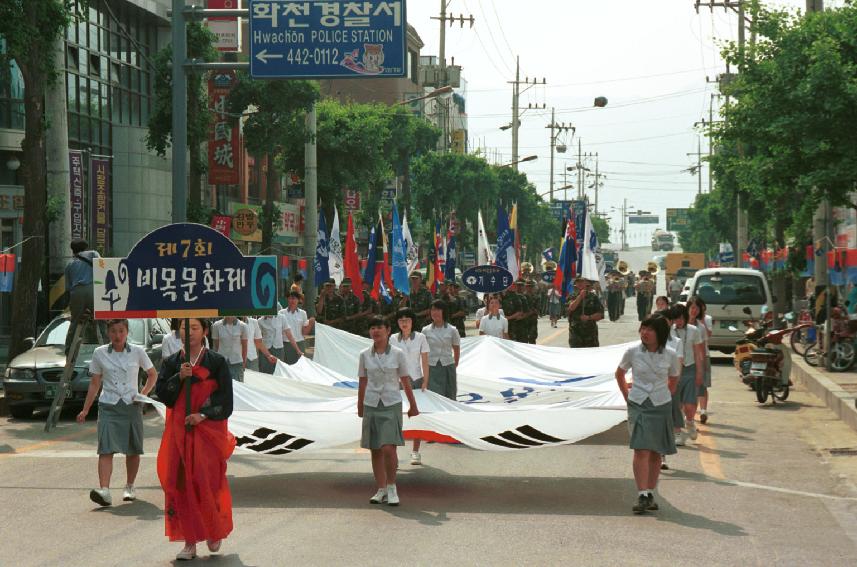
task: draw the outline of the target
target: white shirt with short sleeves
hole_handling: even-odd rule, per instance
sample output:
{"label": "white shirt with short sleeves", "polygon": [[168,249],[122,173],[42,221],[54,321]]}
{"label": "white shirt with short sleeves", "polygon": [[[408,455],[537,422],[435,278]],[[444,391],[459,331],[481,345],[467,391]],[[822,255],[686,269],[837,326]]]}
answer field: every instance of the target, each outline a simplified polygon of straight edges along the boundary
{"label": "white shirt with short sleeves", "polygon": [[177,331],[173,331],[164,336],[161,347],[161,354],[163,360],[174,354],[182,350],[183,346],[183,341],[177,336]]}
{"label": "white shirt with short sleeves", "polygon": [[218,352],[225,357],[230,364],[236,364],[243,363],[242,355],[241,340],[248,340],[248,325],[238,319],[232,324],[228,324],[222,319],[215,322],[212,326],[212,340],[219,340],[219,345]]}
{"label": "white shirt with short sleeves", "polygon": [[405,354],[408,363],[409,375],[413,381],[423,378],[422,363],[422,353],[429,353],[429,346],[426,337],[422,333],[413,331],[409,339],[403,341],[401,332],[391,336],[391,344],[403,350]]}
{"label": "white shirt with short sleeves", "polygon": [[618,366],[625,370],[632,370],[633,376],[633,383],[627,399],[641,405],[648,397],[654,406],[659,406],[671,403],[672,398],[668,385],[668,378],[672,376],[676,377],[680,375],[681,369],[677,354],[673,349],[668,346],[651,353],[641,342],[626,350]]}
{"label": "white shirt with short sleeves", "polygon": [[280,315],[284,317],[285,324],[290,330],[296,342],[304,341],[303,328],[308,322],[307,312],[304,310],[297,307],[293,313],[288,308],[280,311]]}
{"label": "white shirt with short sleeves", "polygon": [[440,327],[436,327],[432,324],[426,325],[421,331],[425,335],[429,345],[429,365],[434,366],[439,362],[444,366],[448,366],[455,363],[454,355],[452,346],[460,346],[460,337],[457,328],[447,323]]}
{"label": "white shirt with short sleeves", "polygon": [[377,407],[381,402],[386,407],[401,403],[400,386],[400,379],[409,375],[407,358],[403,350],[388,344],[387,349],[382,353],[375,352],[374,345],[361,352],[359,359],[358,378],[367,378],[367,384],[364,395],[364,406]]}
{"label": "white shirt with short sleeves", "polygon": [[681,341],[681,350],[676,352],[683,360],[683,366],[690,366],[695,364],[694,347],[703,343],[699,330],[695,325],[687,325],[681,329],[674,327],[672,331],[675,336]]}
{"label": "white shirt with short sleeves", "polygon": [[503,338],[504,334],[508,334],[508,321],[502,314],[497,316],[490,315],[486,315],[481,318],[479,329],[480,333],[500,338]]}
{"label": "white shirt with short sleeves", "polygon": [[89,368],[90,374],[102,376],[102,389],[99,398],[99,402],[107,405],[116,405],[120,400],[128,405],[132,404],[134,395],[138,393],[139,379],[139,369],[146,371],[154,367],[144,349],[137,345],[126,343],[126,348],[121,351],[115,351],[111,344],[104,345],[97,347],[93,353]]}
{"label": "white shirt with short sleeves", "polygon": [[[480,307],[475,314],[475,320],[480,322],[481,326],[481,320],[484,316],[488,315],[488,311],[487,307]],[[504,315],[504,311],[500,307],[499,312],[500,315]]]}
{"label": "white shirt with short sleeves", "polygon": [[709,343],[709,332],[713,330],[713,318],[709,315],[705,315],[704,320],[697,320],[696,325],[699,331],[705,346],[705,352],[706,356],[710,356]]}
{"label": "white shirt with short sleeves", "polygon": [[249,317],[247,318],[248,334],[247,357],[248,361],[256,360],[258,357],[257,349],[254,340],[263,338],[261,330],[258,322],[255,318]]}
{"label": "white shirt with short sleeves", "polygon": [[284,345],[283,334],[284,336],[285,319],[279,314],[276,316],[268,316],[257,319],[260,326],[264,342],[267,348],[282,348]]}

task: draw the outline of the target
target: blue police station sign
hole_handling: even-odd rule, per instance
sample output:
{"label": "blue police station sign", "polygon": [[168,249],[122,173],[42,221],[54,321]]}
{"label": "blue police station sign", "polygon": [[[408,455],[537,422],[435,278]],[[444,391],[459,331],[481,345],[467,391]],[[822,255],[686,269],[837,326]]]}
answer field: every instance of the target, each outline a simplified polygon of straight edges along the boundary
{"label": "blue police station sign", "polygon": [[200,224],[176,223],[154,230],[140,240],[126,258],[98,258],[94,263],[94,311],[97,319],[165,317],[213,317],[229,315],[275,315],[277,311],[277,256],[243,256],[233,242],[214,229]]}
{"label": "blue police station sign", "polygon": [[250,68],[252,77],[264,79],[285,78],[348,78],[399,77],[406,76],[407,69],[406,48],[406,0],[325,1],[317,0],[302,1],[288,0],[250,0]]}
{"label": "blue police station sign", "polygon": [[484,293],[497,293],[508,289],[515,281],[513,275],[507,270],[499,266],[491,265],[480,265],[467,270],[461,274],[463,285],[472,291]]}

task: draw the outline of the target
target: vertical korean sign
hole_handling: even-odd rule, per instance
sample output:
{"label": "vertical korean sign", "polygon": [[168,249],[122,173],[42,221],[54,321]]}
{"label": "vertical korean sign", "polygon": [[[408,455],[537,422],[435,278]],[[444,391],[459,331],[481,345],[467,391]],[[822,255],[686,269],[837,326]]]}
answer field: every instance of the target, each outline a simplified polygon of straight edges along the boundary
{"label": "vertical korean sign", "polygon": [[[215,46],[219,52],[234,52],[239,51],[239,26],[238,19],[234,17],[213,17],[208,19],[207,26],[216,38]],[[240,0],[207,0],[207,7],[210,9],[235,9],[240,8],[239,4]]]}
{"label": "vertical korean sign", "polygon": [[85,238],[84,191],[83,162],[83,152],[79,150],[70,150],[69,155],[70,187],[70,201],[71,239],[80,239]]}
{"label": "vertical korean sign", "polygon": [[209,184],[235,185],[239,183],[239,176],[237,164],[238,154],[238,135],[237,120],[227,115],[226,103],[230,92],[236,82],[236,75],[232,72],[216,72],[210,79],[208,85],[209,99],[214,110],[214,116],[209,134],[209,165],[208,180]]}
{"label": "vertical korean sign", "polygon": [[90,199],[92,215],[91,224],[93,246],[102,255],[106,254],[110,245],[109,237],[110,229],[110,198],[111,194],[110,157],[92,155],[90,162],[90,183],[91,195]]}

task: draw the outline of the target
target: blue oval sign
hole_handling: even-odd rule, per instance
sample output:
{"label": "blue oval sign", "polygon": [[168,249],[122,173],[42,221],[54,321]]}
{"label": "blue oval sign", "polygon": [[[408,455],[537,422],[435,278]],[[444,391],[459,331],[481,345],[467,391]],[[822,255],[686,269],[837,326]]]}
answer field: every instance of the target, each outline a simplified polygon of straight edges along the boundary
{"label": "blue oval sign", "polygon": [[466,270],[461,276],[463,285],[472,291],[484,293],[497,293],[508,289],[515,281],[514,276],[507,270],[499,266],[491,265],[481,265]]}
{"label": "blue oval sign", "polygon": [[553,283],[555,276],[556,272],[554,271],[547,271],[542,273],[541,278],[543,282],[548,283]]}

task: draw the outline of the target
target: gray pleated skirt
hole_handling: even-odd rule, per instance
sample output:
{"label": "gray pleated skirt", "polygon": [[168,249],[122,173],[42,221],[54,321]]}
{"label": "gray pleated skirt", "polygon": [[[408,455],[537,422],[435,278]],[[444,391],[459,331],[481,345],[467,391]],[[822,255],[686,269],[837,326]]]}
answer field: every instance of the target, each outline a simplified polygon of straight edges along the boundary
{"label": "gray pleated skirt", "polygon": [[628,424],[630,436],[630,448],[637,450],[647,450],[656,452],[663,455],[669,455],[677,453],[673,429],[672,404],[668,403],[658,406],[654,406],[651,400],[647,398],[641,405],[629,400],[628,404]]}
{"label": "gray pleated skirt", "polygon": [[98,443],[97,454],[101,455],[117,453],[128,455],[143,455],[143,432],[142,411],[140,406],[136,404],[127,405],[121,399],[116,405],[110,405],[99,402],[98,407],[97,433]]}
{"label": "gray pleated skirt", "polygon": [[699,387],[696,384],[696,369],[695,364],[683,367],[677,388],[677,392],[682,404],[696,404],[697,400]]}
{"label": "gray pleated skirt", "polygon": [[365,449],[379,449],[384,445],[404,446],[403,430],[402,402],[385,407],[381,401],[377,407],[364,405],[363,410],[362,432],[361,437],[361,447]]}
{"label": "gray pleated skirt", "polygon": [[457,380],[456,367],[453,363],[445,367],[439,362],[429,368],[429,383],[427,389],[452,400],[456,400],[457,396]]}

